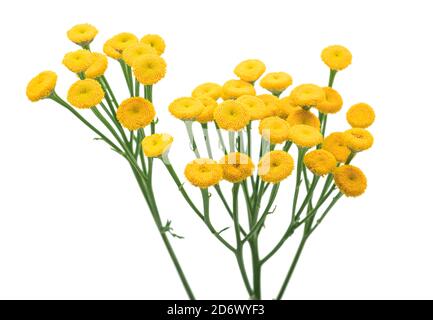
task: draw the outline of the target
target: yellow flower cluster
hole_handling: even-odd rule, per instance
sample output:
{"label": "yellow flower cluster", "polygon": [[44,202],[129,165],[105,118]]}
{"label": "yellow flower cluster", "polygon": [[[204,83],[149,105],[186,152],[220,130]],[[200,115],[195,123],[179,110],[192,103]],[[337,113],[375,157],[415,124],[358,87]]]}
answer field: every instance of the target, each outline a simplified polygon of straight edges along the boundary
{"label": "yellow flower cluster", "polygon": [[[34,101],[49,98],[67,109],[115,151],[128,161],[158,226],[160,232],[172,233],[169,221],[165,227],[161,223],[152,184],[154,158],[161,160],[189,205],[219,240],[242,260],[242,245],[251,245],[252,252],[258,248],[258,236],[276,198],[281,183],[295,172],[294,191],[290,225],[277,246],[261,259],[253,258],[253,271],[273,255],[296,228],[304,223],[304,241],[314,230],[341,196],[355,197],[364,193],[367,187],[367,178],[361,169],[351,164],[356,155],[373,147],[374,137],[368,130],[375,121],[375,111],[365,102],[353,104],[346,112],[347,129],[326,133],[332,123],[328,120],[343,109],[343,97],[333,86],[336,75],[352,63],[352,54],[347,48],[337,45],[329,46],[322,51],[321,58],[329,68],[329,80],[326,86],[310,83],[297,83],[291,91],[285,92],[294,82],[291,74],[281,71],[266,73],[266,65],[259,59],[248,59],[237,64],[233,71],[236,77],[223,83],[205,82],[195,87],[189,96],[176,98],[168,106],[169,113],[186,124],[190,148],[195,153],[195,159],[184,166],[184,176],[189,183],[201,189],[203,207],[199,208],[189,196],[167,156],[174,140],[171,134],[158,132],[159,126],[153,99],[153,85],[166,76],[167,63],[162,56],[166,48],[165,40],[160,35],[148,34],[140,39],[132,33],[124,32],[114,35],[105,42],[102,53],[89,50],[98,30],[90,24],[79,24],[68,30],[67,37],[80,48],[65,54],[61,63],[79,78],[69,87],[65,101],[56,92],[57,74],[51,71],[41,72],[28,82],[26,93],[29,100]],[[209,213],[210,187],[214,187],[234,222],[237,248],[225,239],[212,225]],[[108,56],[119,64],[130,94],[118,101],[105,75],[108,65]],[[239,219],[238,191],[244,194],[249,229]],[[101,131],[84,116],[87,111],[80,109],[90,109],[106,130]],[[232,209],[226,200],[222,188],[226,183],[232,187]],[[214,137],[218,139],[218,156],[212,148]],[[202,157],[201,145],[206,146],[207,157]],[[209,130],[213,125],[217,136],[212,137]],[[324,189],[315,193],[321,180]],[[322,205],[327,202],[329,206],[319,214]],[[294,148],[297,153],[296,163],[291,153]],[[201,137],[197,137],[196,126],[200,127]],[[264,197],[268,200],[268,205],[262,206]],[[260,298],[260,293],[253,292],[252,296]],[[305,196],[303,201],[297,201],[301,194]],[[256,291],[258,287],[255,282],[252,291]],[[254,132],[258,143],[254,144]],[[243,261],[238,261],[242,268]]]}
{"label": "yellow flower cluster", "polygon": [[[343,132],[333,132],[324,138],[327,116],[339,112],[343,106],[343,100],[339,92],[331,87],[336,72],[345,69],[351,62],[351,54],[346,48],[339,46],[331,46],[323,50],[322,59],[331,69],[330,85],[324,87],[310,83],[297,85],[287,96],[279,97],[294,81],[287,72],[271,72],[260,78],[266,71],[266,66],[261,60],[253,59],[243,61],[235,67],[234,72],[239,78],[226,81],[223,85],[212,82],[203,83],[194,89],[191,96],[174,100],[169,107],[170,112],[178,119],[208,123],[214,121],[217,127],[232,132],[242,132],[252,127],[254,121],[259,121],[258,130],[263,140],[269,142],[272,146],[284,143],[292,143],[303,149],[319,148],[306,154],[304,160],[305,166],[318,177],[332,173],[339,163],[343,164],[352,159],[355,153],[368,149],[372,146],[373,138],[365,129],[373,123],[375,117],[373,109],[366,103],[354,104],[347,112],[347,121],[353,128]],[[262,88],[272,94],[256,94],[257,90],[254,84],[258,79]],[[267,181],[280,181],[269,177]],[[260,163],[265,164],[266,160],[262,158]],[[276,153],[278,159],[283,155]],[[313,108],[317,110],[318,114],[314,113]],[[227,179],[233,182],[238,179]]]}

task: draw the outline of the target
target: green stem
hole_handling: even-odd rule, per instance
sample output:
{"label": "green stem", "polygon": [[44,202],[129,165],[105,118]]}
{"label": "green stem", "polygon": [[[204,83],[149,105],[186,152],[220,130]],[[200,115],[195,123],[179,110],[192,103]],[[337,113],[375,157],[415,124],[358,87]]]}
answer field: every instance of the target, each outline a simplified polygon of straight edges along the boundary
{"label": "green stem", "polygon": [[227,248],[231,251],[235,253],[236,249],[227,242],[224,238],[220,236],[220,233],[216,231],[212,224],[210,219],[209,208],[209,193],[207,188],[203,189],[200,189],[201,191],[203,203],[204,221],[207,226],[213,235]]}
{"label": "green stem", "polygon": [[232,207],[233,213],[233,217],[235,233],[236,241],[236,257],[246,289],[249,295],[252,296],[253,293],[245,268],[243,256],[243,248],[241,240],[241,236],[239,219],[238,212],[238,201],[239,183],[234,183],[232,189],[233,209]]}
{"label": "green stem", "polygon": [[220,146],[222,149],[225,155],[227,155],[227,148],[226,148],[224,140],[222,135],[221,130],[216,122],[214,122],[218,137]]}
{"label": "green stem", "polygon": [[286,276],[284,280],[283,284],[276,298],[276,300],[281,300],[281,299],[283,295],[292,276],[300,257],[307,241],[308,237],[303,237],[298,248],[287,275]]}
{"label": "green stem", "polygon": [[352,151],[351,152],[347,159],[345,163],[346,165],[350,164],[352,160],[353,160],[357,153]]}
{"label": "green stem", "polygon": [[135,91],[134,93],[135,97],[139,97],[140,95],[140,84],[137,79],[133,80],[135,81]]}
{"label": "green stem", "polygon": [[212,151],[209,134],[208,129],[208,125],[207,123],[203,123],[201,124],[204,137],[206,145],[208,156],[211,159],[213,159]]}
{"label": "green stem", "polygon": [[173,263],[184,287],[190,300],[195,300],[195,297],[190,286],[181,266],[175,253],[164,229],[161,221],[159,211],[156,204],[151,185],[147,185],[142,181],[140,182],[139,174],[138,176],[134,170],[134,166],[131,165],[138,182],[143,195],[147,201],[150,210],[155,223],[159,229],[161,237]]}
{"label": "green stem", "polygon": [[312,198],[314,193],[315,188],[318,182],[320,177],[315,175],[311,184],[308,190],[308,192],[304,200],[295,217],[295,219],[300,216],[305,208]]}
{"label": "green stem", "polygon": [[117,108],[119,105],[115,96],[108,82],[108,81],[104,75],[100,77],[101,80],[104,84],[109,93],[112,100],[116,106]]}
{"label": "green stem", "polygon": [[228,131],[229,139],[229,147],[230,152],[235,152],[235,132],[233,131]]}
{"label": "green stem", "polygon": [[272,188],[268,203],[262,214],[261,218],[258,221],[251,229],[250,231],[241,242],[245,242],[251,239],[255,233],[259,233],[261,228],[264,224],[267,217],[270,213],[270,209],[273,203],[274,202],[278,192],[280,184],[274,184],[273,188]]}
{"label": "green stem", "polygon": [[342,196],[343,195],[340,191],[333,199],[332,201],[322,215],[317,221],[314,227],[309,231],[309,235],[311,235],[322,222],[324,218],[325,218],[332,208],[336,203]]}
{"label": "green stem", "polygon": [[128,71],[125,62],[121,59],[119,60],[118,60],[120,64],[122,71],[123,74],[131,97],[133,96],[132,84],[130,84]]}
{"label": "green stem", "polygon": [[334,70],[330,69],[330,71],[328,83],[328,87],[331,87],[332,88],[335,78],[336,74],[337,74],[337,70]]}
{"label": "green stem", "polygon": [[251,130],[251,123],[250,121],[247,125],[247,154],[250,158],[251,156],[252,143]]}
{"label": "green stem", "polygon": [[123,154],[122,150],[113,142],[107,137],[97,129],[89,122],[78,112],[71,106],[66,102],[59,97],[54,91],[50,97],[51,99],[67,109],[69,111],[91,130],[98,135],[98,137],[108,144],[112,149],[121,154]]}
{"label": "green stem", "polygon": [[194,153],[196,157],[196,158],[200,158],[200,154],[197,147],[196,141],[195,141],[192,127],[193,121],[187,120],[185,121],[184,121],[187,131],[187,132],[191,146],[191,148]]}
{"label": "green stem", "polygon": [[[224,206],[231,219],[233,219],[233,214],[232,210],[229,205],[219,185],[218,184],[214,186],[215,190],[216,190],[219,197],[223,203]],[[241,232],[244,237],[246,234],[246,233],[242,227],[240,227]]]}
{"label": "green stem", "polygon": [[295,190],[292,207],[292,221],[296,220],[295,219],[295,216],[297,204],[297,202],[299,194],[299,190],[301,182],[301,176],[303,164],[303,158],[306,151],[306,149],[299,147],[298,148],[298,157],[297,161],[296,180],[296,185]]}

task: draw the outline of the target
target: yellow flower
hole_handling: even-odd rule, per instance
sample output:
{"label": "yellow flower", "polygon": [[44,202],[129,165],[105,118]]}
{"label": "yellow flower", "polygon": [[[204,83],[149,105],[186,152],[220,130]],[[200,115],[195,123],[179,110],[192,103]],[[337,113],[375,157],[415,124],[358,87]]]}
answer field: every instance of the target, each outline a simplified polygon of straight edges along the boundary
{"label": "yellow flower", "polygon": [[336,168],[333,173],[335,183],[341,192],[347,196],[354,197],[358,196],[364,193],[367,187],[367,179],[363,172],[357,167],[350,165],[343,165],[343,166]]}
{"label": "yellow flower", "polygon": [[49,97],[54,90],[56,85],[57,79],[57,74],[51,71],[45,71],[40,73],[29,81],[26,90],[26,94],[29,100],[33,102]]}
{"label": "yellow flower", "polygon": [[145,137],[142,142],[142,149],[144,153],[147,157],[159,157],[168,152],[170,148],[173,141],[173,137],[168,134],[153,134],[153,135]]}
{"label": "yellow flower", "polygon": [[255,81],[265,72],[266,68],[265,64],[261,61],[260,60],[250,59],[251,60],[246,60],[240,63],[235,67],[234,72],[240,79],[245,81],[248,82],[253,82]]}
{"label": "yellow flower", "polygon": [[340,95],[335,89],[329,87],[325,87],[323,88],[322,88],[325,94],[325,98],[323,101],[316,105],[316,108],[321,112],[326,114],[331,113],[335,113],[341,110],[343,103],[342,97]]}
{"label": "yellow flower", "polygon": [[254,87],[251,83],[241,80],[229,80],[223,84],[223,96],[225,100],[230,99],[235,99],[243,95],[255,95],[256,93]]}
{"label": "yellow flower", "polygon": [[265,103],[265,106],[267,110],[267,116],[279,116],[281,112],[279,99],[275,96],[270,94],[263,94],[256,96],[260,99]]}
{"label": "yellow flower", "polygon": [[290,128],[289,134],[290,136],[290,140],[298,146],[300,147],[309,148],[315,146],[323,142],[323,137],[319,130],[311,126],[300,124],[294,126]]}
{"label": "yellow flower", "polygon": [[240,182],[244,180],[253,174],[254,169],[254,165],[251,159],[248,155],[237,152],[233,152],[224,156],[220,161],[221,166],[223,170],[223,178],[229,182],[236,183]]}
{"label": "yellow flower", "polygon": [[210,159],[200,158],[187,164],[184,173],[187,179],[191,184],[195,186],[203,189],[218,184],[222,180],[223,176],[223,172],[222,167],[215,161]]}
{"label": "yellow flower", "polygon": [[347,130],[344,132],[344,136],[345,142],[349,149],[355,152],[358,152],[369,149],[373,144],[374,139],[370,132],[364,129],[360,128],[354,128]]}
{"label": "yellow flower", "polygon": [[278,115],[279,116],[284,119],[288,119],[286,118],[293,112],[299,109],[301,109],[301,107],[294,105],[290,96],[289,96],[279,99],[279,105],[278,103],[279,108]]}
{"label": "yellow flower", "polygon": [[373,108],[369,105],[365,103],[359,103],[350,107],[350,108],[347,112],[346,117],[348,122],[352,127],[359,128],[367,128],[374,122],[375,118],[375,114]]}
{"label": "yellow flower", "polygon": [[314,150],[307,153],[304,157],[304,163],[308,169],[316,175],[321,176],[332,172],[336,168],[337,162],[333,154],[323,149],[317,149],[319,150]]}
{"label": "yellow flower", "polygon": [[218,105],[216,101],[209,96],[201,96],[197,98],[197,99],[201,101],[204,106],[204,108],[202,112],[195,118],[198,122],[202,123],[206,123],[214,120],[214,116],[213,115],[214,111],[217,106]]}
{"label": "yellow flower", "polygon": [[287,73],[283,72],[272,72],[274,73],[269,73],[262,78],[260,82],[260,85],[265,89],[273,93],[278,95],[291,85],[293,81],[291,76]]}
{"label": "yellow flower", "polygon": [[194,89],[191,96],[197,98],[203,96],[208,96],[216,100],[222,96],[222,88],[219,84],[208,82],[209,83],[204,83],[198,86]]}
{"label": "yellow flower", "polygon": [[311,126],[317,129],[320,129],[320,121],[316,115],[309,111],[301,108],[298,108],[298,109],[291,112],[287,119],[287,122],[292,126],[294,126],[300,124]]}
{"label": "yellow flower", "polygon": [[137,43],[137,44],[132,45],[123,50],[122,55],[122,57],[126,64],[130,66],[133,66],[134,62],[139,58],[149,54],[158,54],[158,53],[155,48],[151,47],[150,45],[141,43]]}
{"label": "yellow flower", "polygon": [[146,44],[149,45],[155,49],[158,53],[160,56],[165,50],[165,46],[166,48],[165,42],[161,36],[154,34],[148,34],[141,38],[140,43]]}
{"label": "yellow flower", "polygon": [[69,30],[67,32],[67,37],[73,42],[77,44],[82,46],[90,44],[98,33],[98,31],[95,27],[90,24],[85,23],[87,24],[80,24],[76,25]]}
{"label": "yellow flower", "polygon": [[293,89],[290,95],[293,104],[297,106],[305,107],[309,108],[317,105],[322,102],[325,98],[325,93],[322,88],[316,85],[312,84],[305,84],[297,86]]}
{"label": "yellow flower", "polygon": [[345,163],[351,152],[349,148],[347,146],[345,142],[344,134],[341,132],[336,132],[332,133],[324,139],[322,146],[323,149],[328,151],[333,154],[337,161],[341,163]]}
{"label": "yellow flower", "polygon": [[260,121],[259,127],[259,131],[263,138],[271,142],[271,144],[276,144],[281,143],[289,139],[290,126],[287,121],[275,116],[269,117]]}
{"label": "yellow flower", "polygon": [[248,111],[250,115],[251,120],[259,120],[269,116],[269,109],[267,109],[265,103],[259,98],[255,96],[248,95],[244,95],[236,99],[237,103],[238,102],[245,107]]}
{"label": "yellow flower", "polygon": [[116,60],[118,60],[122,58],[122,52],[114,48],[112,44],[113,43],[112,39],[110,39],[106,41],[103,46],[103,52],[108,56]]}
{"label": "yellow flower", "polygon": [[105,73],[106,70],[108,65],[108,61],[106,56],[100,53],[92,53],[92,62],[85,72],[85,76],[88,78],[97,78],[101,76]]}
{"label": "yellow flower", "polygon": [[81,49],[76,51],[67,53],[64,57],[62,62],[69,70],[75,73],[83,72],[91,65],[93,60],[92,55],[90,51],[83,49]]}
{"label": "yellow flower", "polygon": [[116,116],[121,125],[131,131],[146,127],[148,125],[149,125],[154,118],[156,113],[153,104],[149,101],[141,97],[132,97],[125,100],[120,104],[118,110],[117,108]]}
{"label": "yellow flower", "polygon": [[131,33],[124,32],[118,34],[114,36],[109,40],[112,47],[113,48],[120,53],[121,53],[127,48],[138,43],[138,39],[135,35]]}
{"label": "yellow flower", "polygon": [[273,183],[278,183],[285,179],[291,174],[293,170],[294,164],[293,158],[286,152],[277,150],[266,153],[259,162],[258,167],[258,173],[262,180],[266,182]]}
{"label": "yellow flower", "polygon": [[205,108],[203,104],[199,99],[188,97],[182,97],[174,100],[169,106],[169,110],[172,115],[177,118],[183,120],[193,120],[202,113]]}
{"label": "yellow flower", "polygon": [[96,80],[90,79],[76,81],[70,88],[67,95],[67,100],[75,107],[82,109],[91,108],[100,103],[104,97],[104,92],[100,84]]}
{"label": "yellow flower", "polygon": [[226,100],[217,106],[214,112],[214,119],[220,128],[227,130],[236,131],[240,130],[248,124],[250,120],[250,115],[247,109],[238,102],[231,100]]}
{"label": "yellow flower", "polygon": [[326,48],[321,52],[321,57],[323,61],[330,69],[339,71],[344,69],[351,64],[352,60],[352,55],[350,51],[346,48],[342,46],[338,45],[334,45]]}
{"label": "yellow flower", "polygon": [[136,59],[133,65],[133,71],[136,78],[141,84],[147,85],[151,85],[156,83],[161,80],[165,76],[166,72],[166,63],[164,59],[159,56],[155,54],[150,54],[142,56]]}

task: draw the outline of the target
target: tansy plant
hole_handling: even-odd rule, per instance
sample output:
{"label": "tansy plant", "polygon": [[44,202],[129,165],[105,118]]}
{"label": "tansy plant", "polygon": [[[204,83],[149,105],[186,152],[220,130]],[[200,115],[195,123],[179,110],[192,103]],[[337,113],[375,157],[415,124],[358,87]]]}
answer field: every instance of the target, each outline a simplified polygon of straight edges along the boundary
{"label": "tansy plant", "polygon": [[[57,76],[53,71],[44,71],[31,80],[27,87],[27,96],[32,101],[51,99],[69,111],[112,149],[128,162],[160,234],[189,298],[194,299],[194,295],[170,242],[169,235],[180,239],[173,231],[170,221],[165,222],[160,214],[153,186],[154,162],[161,161],[186,202],[211,233],[235,258],[248,295],[252,299],[262,299],[262,268],[296,232],[301,236],[297,251],[288,256],[288,270],[275,297],[281,300],[307,241],[343,195],[353,197],[363,194],[368,183],[362,170],[351,164],[356,155],[372,146],[374,137],[366,130],[375,120],[374,110],[367,103],[357,103],[350,107],[346,114],[347,121],[352,128],[345,131],[326,134],[328,116],[338,113],[343,107],[342,97],[333,87],[336,74],[351,64],[352,56],[347,48],[336,45],[325,48],[322,52],[322,60],[329,68],[329,83],[324,87],[313,84],[299,84],[286,97],[281,96],[292,83],[292,77],[284,72],[265,73],[266,65],[259,60],[246,60],[237,65],[234,71],[238,79],[229,80],[222,85],[210,82],[202,84],[195,88],[190,96],[175,99],[168,107],[171,114],[184,123],[195,159],[184,166],[185,179],[200,191],[202,201],[197,205],[190,196],[191,189],[179,176],[169,157],[169,151],[174,137],[157,131],[156,111],[152,101],[152,87],[166,75],[166,62],[161,56],[165,49],[165,41],[159,35],[147,35],[140,39],[130,33],[119,33],[104,43],[103,54],[91,51],[90,44],[98,32],[91,24],[80,24],[67,31],[68,38],[82,48],[64,55],[63,64],[79,78],[68,90],[66,101],[55,92]],[[279,192],[284,193],[285,200],[291,199],[291,210],[277,212],[286,218],[287,224],[278,241],[265,253],[262,247],[260,237],[266,222],[271,222],[271,214],[277,214],[274,203]],[[107,56],[118,62],[123,73],[129,96],[119,101],[104,74],[108,64]],[[211,194],[215,194],[212,201],[219,201],[231,223],[231,227],[217,228],[211,218]],[[288,182],[292,194],[280,187],[294,171],[294,181]],[[270,93],[257,95],[257,83]],[[85,119],[89,112],[94,114],[97,124]],[[109,134],[101,132],[97,125],[103,126]],[[296,154],[296,160],[290,155],[291,150]],[[203,141],[202,149],[197,141]]]}

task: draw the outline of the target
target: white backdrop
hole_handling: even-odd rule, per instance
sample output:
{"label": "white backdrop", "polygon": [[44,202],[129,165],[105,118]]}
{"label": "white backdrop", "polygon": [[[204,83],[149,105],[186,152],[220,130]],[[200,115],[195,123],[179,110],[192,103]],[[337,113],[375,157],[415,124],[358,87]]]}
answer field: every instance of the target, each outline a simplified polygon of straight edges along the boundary
{"label": "white backdrop", "polygon": [[[374,148],[354,160],[367,173],[369,185],[365,195],[355,199],[343,199],[309,242],[285,297],[291,299],[433,298],[433,245],[431,197],[431,138],[433,52],[431,42],[432,19],[429,1],[209,1],[40,1],[9,1],[0,12],[1,52],[1,75],[0,240],[0,298],[108,298],[119,299],[187,298],[126,163],[102,143],[91,139],[95,136],[62,108],[49,100],[33,104],[26,99],[25,88],[28,80],[42,70],[51,69],[59,73],[57,92],[62,96],[75,78],[61,63],[64,53],[76,48],[65,36],[65,31],[76,23],[89,22],[101,30],[92,47],[101,51],[103,42],[114,33],[126,31],[138,34],[159,33],[166,39],[167,76],[155,88],[154,99],[162,129],[176,135],[172,151],[179,174],[193,155],[188,148],[183,125],[168,114],[167,106],[176,97],[187,95],[197,84],[207,81],[223,82],[234,77],[232,70],[237,63],[250,57],[265,61],[269,71],[286,71],[292,75],[296,84],[308,82],[326,84],[328,71],[320,59],[320,51],[329,44],[346,45],[353,52],[353,65],[337,75],[335,86],[342,94],[345,102],[344,110],[330,120],[329,127],[339,131],[345,128],[344,113],[351,104],[362,101],[370,103],[376,110],[377,119],[371,130],[375,137]],[[186,205],[162,167],[158,165],[156,188],[163,216],[171,220],[176,231],[187,239],[172,241],[198,298],[246,298],[235,260],[212,236]],[[273,299],[285,274],[293,246],[287,246],[264,270],[264,297]],[[293,185],[293,177],[284,184],[276,214],[270,217],[263,238],[264,250],[274,244],[289,209],[288,199],[284,195]],[[121,98],[127,96],[118,65],[111,60],[107,76]],[[221,227],[227,224],[222,207],[215,205],[213,216]],[[191,192],[198,201],[200,191],[191,188]]]}

